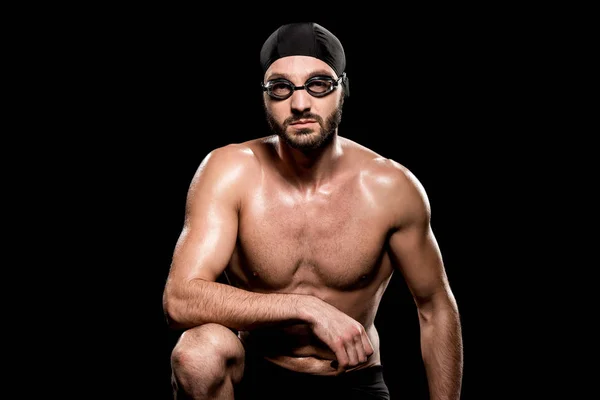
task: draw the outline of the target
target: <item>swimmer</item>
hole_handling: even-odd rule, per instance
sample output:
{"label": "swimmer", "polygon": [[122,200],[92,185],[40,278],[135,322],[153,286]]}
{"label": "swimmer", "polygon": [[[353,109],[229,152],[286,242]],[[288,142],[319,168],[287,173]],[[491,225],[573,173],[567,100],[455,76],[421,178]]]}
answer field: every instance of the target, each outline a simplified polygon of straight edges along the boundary
{"label": "swimmer", "polygon": [[414,297],[419,321],[421,351],[431,400],[459,400],[461,391],[463,364],[462,332],[458,307],[447,277],[440,249],[430,223],[431,209],[426,190],[415,175],[400,163],[339,134],[344,102],[349,100],[349,77],[346,73],[346,56],[341,42],[331,31],[314,22],[284,24],[267,37],[260,52],[264,109],[270,130],[247,141],[215,148],[203,156],[192,179],[186,199],[185,221],[175,247],[163,295],[164,312],[169,326],[181,333],[171,352],[172,384],[175,399],[390,399],[375,318],[382,297],[394,272],[400,273]]}

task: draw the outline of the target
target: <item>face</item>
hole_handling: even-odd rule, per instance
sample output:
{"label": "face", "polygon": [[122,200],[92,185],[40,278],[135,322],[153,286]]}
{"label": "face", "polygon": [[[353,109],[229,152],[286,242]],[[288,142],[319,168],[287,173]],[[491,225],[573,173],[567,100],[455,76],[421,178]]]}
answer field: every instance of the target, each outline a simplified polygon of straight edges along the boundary
{"label": "face", "polygon": [[[314,97],[305,90],[297,90],[288,98],[283,100],[273,99],[266,93],[264,93],[264,104],[267,121],[272,130],[290,146],[299,150],[314,150],[322,147],[331,141],[341,121],[343,101],[343,90],[340,84],[337,89],[322,97]],[[276,60],[265,73],[264,83],[279,78],[286,79],[296,86],[303,86],[308,79],[316,76],[338,78],[333,69],[324,62],[316,58],[305,56],[290,56]]]}

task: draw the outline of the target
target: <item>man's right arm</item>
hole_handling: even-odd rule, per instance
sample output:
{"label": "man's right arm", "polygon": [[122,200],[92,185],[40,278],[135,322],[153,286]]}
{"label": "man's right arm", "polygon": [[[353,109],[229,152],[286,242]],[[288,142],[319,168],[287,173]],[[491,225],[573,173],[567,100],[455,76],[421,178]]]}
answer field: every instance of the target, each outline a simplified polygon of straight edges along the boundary
{"label": "man's right arm", "polygon": [[241,197],[250,180],[248,176],[259,167],[252,152],[238,145],[231,145],[213,150],[202,162],[191,182],[186,201],[184,225],[175,247],[169,273],[163,295],[164,312],[170,326],[179,329],[186,329],[212,321],[234,329],[245,330],[273,323],[302,320],[298,295],[267,295],[254,293],[216,282],[230,260],[237,238],[238,219]]}

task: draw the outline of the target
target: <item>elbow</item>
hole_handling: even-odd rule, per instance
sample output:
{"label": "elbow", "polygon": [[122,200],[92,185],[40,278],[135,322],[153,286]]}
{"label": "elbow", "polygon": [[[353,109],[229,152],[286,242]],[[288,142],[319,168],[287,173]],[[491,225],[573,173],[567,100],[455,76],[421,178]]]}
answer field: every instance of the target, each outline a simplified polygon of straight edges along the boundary
{"label": "elbow", "polygon": [[185,319],[181,310],[181,301],[177,300],[176,296],[171,293],[167,290],[164,291],[162,302],[163,314],[167,325],[169,329],[175,330],[179,330],[188,328],[187,324],[185,323]]}
{"label": "elbow", "polygon": [[418,302],[417,303],[417,308],[419,320],[421,324],[426,324],[432,321],[434,312],[433,311],[433,304],[429,301],[420,301]]}
{"label": "elbow", "polygon": [[456,301],[450,293],[440,292],[425,298],[420,298],[416,301],[419,319],[422,324],[431,324],[434,320],[439,319],[445,320],[448,319],[459,319],[459,313]]}

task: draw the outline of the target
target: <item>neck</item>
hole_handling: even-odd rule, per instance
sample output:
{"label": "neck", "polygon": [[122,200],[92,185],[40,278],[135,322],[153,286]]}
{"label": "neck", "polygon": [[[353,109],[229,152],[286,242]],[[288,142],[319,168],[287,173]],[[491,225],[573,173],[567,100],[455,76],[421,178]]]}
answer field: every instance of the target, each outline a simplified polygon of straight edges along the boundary
{"label": "neck", "polygon": [[318,149],[302,151],[291,147],[281,140],[277,140],[277,152],[284,167],[285,175],[293,182],[297,184],[302,188],[310,189],[315,188],[328,181],[332,176],[343,151],[338,137],[336,133],[333,138],[323,147]]}

